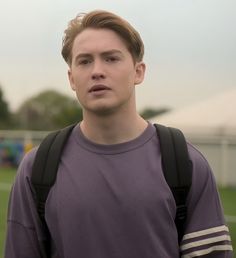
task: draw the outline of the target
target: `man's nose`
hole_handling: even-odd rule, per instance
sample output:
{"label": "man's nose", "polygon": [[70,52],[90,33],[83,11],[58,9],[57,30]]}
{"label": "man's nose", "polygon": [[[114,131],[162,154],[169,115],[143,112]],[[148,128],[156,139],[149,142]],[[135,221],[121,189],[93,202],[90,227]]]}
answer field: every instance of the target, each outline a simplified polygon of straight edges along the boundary
{"label": "man's nose", "polygon": [[95,60],[93,69],[92,74],[92,78],[93,80],[104,79],[105,77],[105,72],[102,64],[101,61],[96,61]]}
{"label": "man's nose", "polygon": [[105,78],[105,75],[102,73],[93,73],[92,76],[93,81],[94,80],[103,79]]}

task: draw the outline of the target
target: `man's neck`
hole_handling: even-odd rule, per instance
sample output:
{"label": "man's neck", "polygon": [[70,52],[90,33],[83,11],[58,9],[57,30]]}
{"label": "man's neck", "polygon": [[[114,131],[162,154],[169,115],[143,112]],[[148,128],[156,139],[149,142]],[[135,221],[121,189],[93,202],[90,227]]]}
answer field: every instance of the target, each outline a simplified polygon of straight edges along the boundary
{"label": "man's neck", "polygon": [[104,117],[90,116],[84,116],[84,120],[80,123],[81,130],[85,137],[94,142],[100,144],[105,144],[107,145],[112,144],[116,144],[126,142],[132,140],[136,138],[143,133],[147,126],[147,122],[140,116],[136,112],[135,115],[127,116],[119,118],[119,115],[113,115]]}

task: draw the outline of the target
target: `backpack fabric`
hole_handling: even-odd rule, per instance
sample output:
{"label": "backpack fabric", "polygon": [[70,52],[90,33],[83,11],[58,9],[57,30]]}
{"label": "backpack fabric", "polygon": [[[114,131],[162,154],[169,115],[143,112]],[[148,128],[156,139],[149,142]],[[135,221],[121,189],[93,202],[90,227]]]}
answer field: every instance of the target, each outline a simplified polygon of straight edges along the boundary
{"label": "backpack fabric", "polygon": [[[187,215],[187,204],[186,206],[187,196],[191,186],[192,176],[192,165],[188,155],[188,151],[186,141],[184,135],[179,129],[168,127],[158,124],[154,124],[160,141],[160,146],[162,158],[162,165],[163,171],[166,181],[172,192],[176,203],[176,213],[175,222],[178,233],[178,240],[181,241],[184,233],[184,228]],[[31,181],[35,190],[35,201],[38,213],[45,228],[47,230],[45,219],[45,204],[50,190],[56,180],[58,167],[63,150],[69,136],[75,126],[75,123],[63,129],[51,133],[43,140],[38,149],[36,155],[33,165]]]}

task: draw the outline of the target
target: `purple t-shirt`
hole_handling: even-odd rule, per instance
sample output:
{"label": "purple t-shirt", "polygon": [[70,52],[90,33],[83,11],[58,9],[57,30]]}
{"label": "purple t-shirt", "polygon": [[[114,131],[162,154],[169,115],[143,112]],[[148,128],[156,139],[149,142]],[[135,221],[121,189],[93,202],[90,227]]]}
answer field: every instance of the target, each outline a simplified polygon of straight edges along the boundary
{"label": "purple t-shirt", "polygon": [[[51,258],[149,258],[206,257],[232,257],[232,249],[228,229],[225,223],[222,210],[213,176],[208,164],[202,155],[192,146],[188,145],[190,157],[193,163],[193,179],[191,188],[188,198],[188,215],[185,234],[179,247],[175,221],[176,208],[174,199],[163,175],[159,142],[155,129],[150,123],[146,130],[137,138],[129,142],[113,145],[102,145],[93,143],[84,137],[78,124],[74,129],[64,150],[59,168],[55,185],[51,189],[45,207],[45,217],[51,236],[52,251]],[[10,198],[5,258],[32,258],[45,257],[44,242],[46,236],[42,228],[35,206],[32,193],[33,189],[30,180],[32,164],[37,150],[33,149],[24,159],[19,168]]]}

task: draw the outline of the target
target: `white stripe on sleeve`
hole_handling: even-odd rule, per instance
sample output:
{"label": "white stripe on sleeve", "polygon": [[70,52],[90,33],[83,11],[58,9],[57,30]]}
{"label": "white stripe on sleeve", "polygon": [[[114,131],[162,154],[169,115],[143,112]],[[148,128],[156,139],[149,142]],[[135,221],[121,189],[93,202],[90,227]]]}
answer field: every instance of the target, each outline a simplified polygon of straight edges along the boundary
{"label": "white stripe on sleeve", "polygon": [[232,251],[231,239],[229,235],[229,230],[227,226],[223,225],[222,226],[214,227],[203,230],[190,233],[184,235],[180,249],[182,254],[181,258],[186,258],[197,257],[205,255],[215,251]]}

